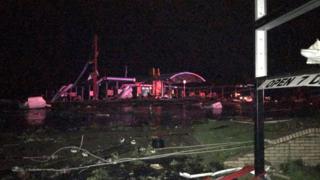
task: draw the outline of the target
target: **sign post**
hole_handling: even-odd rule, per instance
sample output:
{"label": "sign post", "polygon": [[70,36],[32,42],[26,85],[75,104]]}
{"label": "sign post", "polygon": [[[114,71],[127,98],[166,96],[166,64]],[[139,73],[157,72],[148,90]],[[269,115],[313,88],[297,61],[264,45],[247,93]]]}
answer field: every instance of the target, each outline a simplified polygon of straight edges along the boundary
{"label": "sign post", "polygon": [[255,0],[255,45],[255,66],[256,88],[255,100],[256,112],[254,117],[255,123],[255,173],[256,177],[264,178],[260,176],[264,171],[264,135],[263,133],[264,129],[263,125],[264,121],[263,113],[264,109],[263,101],[264,99],[263,95],[264,89],[269,89],[289,87],[308,86],[319,86],[320,82],[320,74],[298,76],[281,78],[271,79],[266,81],[262,83],[262,78],[267,77],[267,53],[268,49],[267,42],[267,32],[272,29],[276,27],[310,11],[316,8],[320,7],[320,0],[311,0],[307,2],[299,7],[271,20],[272,16],[267,17],[267,0]]}
{"label": "sign post", "polygon": [[[264,157],[264,90],[256,89],[255,94],[255,102],[254,129],[254,153],[255,157],[254,161],[255,167],[255,175],[261,177],[260,175],[264,174],[264,164],[265,166]],[[256,81],[256,86],[257,86],[263,82],[263,78],[258,78]]]}

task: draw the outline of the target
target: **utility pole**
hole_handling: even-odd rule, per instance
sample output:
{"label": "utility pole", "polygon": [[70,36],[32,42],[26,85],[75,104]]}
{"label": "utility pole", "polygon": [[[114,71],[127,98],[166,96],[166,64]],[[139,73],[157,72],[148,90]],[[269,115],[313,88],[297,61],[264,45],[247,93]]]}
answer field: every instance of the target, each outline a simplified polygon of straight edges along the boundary
{"label": "utility pole", "polygon": [[127,78],[128,71],[128,67],[129,66],[125,65],[125,72],[124,77]]}
{"label": "utility pole", "polygon": [[98,57],[99,53],[98,44],[98,38],[97,34],[94,35],[93,44],[93,52],[94,50],[92,62],[93,64],[93,70],[92,74],[93,86],[93,100],[98,100],[98,86],[97,82],[98,72]]}

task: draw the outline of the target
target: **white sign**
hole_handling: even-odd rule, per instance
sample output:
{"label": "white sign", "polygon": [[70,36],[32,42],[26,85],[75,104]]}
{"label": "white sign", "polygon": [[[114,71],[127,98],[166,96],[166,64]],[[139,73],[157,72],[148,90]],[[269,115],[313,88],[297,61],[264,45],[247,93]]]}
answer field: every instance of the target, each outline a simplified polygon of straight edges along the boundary
{"label": "white sign", "polygon": [[300,87],[305,86],[316,87],[320,87],[320,73],[316,73],[318,74],[307,74],[294,76],[277,78],[265,80],[258,88],[259,90],[266,89],[286,88],[293,87]]}
{"label": "white sign", "polygon": [[267,31],[257,30],[255,32],[255,77],[263,77],[267,76]]}

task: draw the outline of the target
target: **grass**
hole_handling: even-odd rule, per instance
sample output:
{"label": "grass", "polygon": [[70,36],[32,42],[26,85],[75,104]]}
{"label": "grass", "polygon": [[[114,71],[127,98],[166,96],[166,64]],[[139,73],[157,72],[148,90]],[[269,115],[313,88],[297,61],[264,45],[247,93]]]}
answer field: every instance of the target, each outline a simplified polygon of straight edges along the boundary
{"label": "grass", "polygon": [[288,163],[284,164],[281,165],[281,170],[282,170],[284,175],[288,176],[291,180],[298,180],[305,179],[312,180],[316,180],[320,179],[320,165],[314,167],[306,166],[303,164],[302,160],[295,160],[297,161],[292,161]]}
{"label": "grass", "polygon": [[[84,147],[105,157],[108,158],[111,153],[118,152],[120,156],[128,157],[136,150],[135,146],[130,145],[130,141],[133,137],[137,142],[137,146],[146,147],[151,141],[151,137],[155,134],[165,134],[166,146],[194,145],[193,136],[200,144],[206,144],[232,142],[243,141],[253,141],[254,129],[252,124],[247,124],[231,121],[217,121],[209,120],[204,123],[196,124],[192,126],[192,133],[189,128],[172,127],[168,129],[168,127],[157,129],[147,125],[142,128],[122,126],[118,123],[111,126],[105,126],[99,122],[95,123],[87,124],[85,113],[80,112],[75,115],[65,110],[60,114],[52,114],[48,113],[50,123],[55,123],[55,130],[45,127],[32,129],[23,133],[16,134],[4,133],[0,134],[0,138],[5,143],[18,143],[14,146],[0,147],[0,155],[11,155],[15,157],[28,156],[48,155],[61,146],[72,145],[80,145],[81,135],[84,135]],[[221,164],[228,158],[244,153],[252,151],[254,147],[229,151],[201,154],[188,156],[190,163],[184,164],[179,161],[181,165],[173,171],[180,170],[190,164],[190,168],[187,168],[188,171],[193,170],[194,166],[200,167],[199,172],[214,170],[212,168],[220,169]],[[306,128],[315,127],[320,127],[320,123],[319,118],[296,118],[290,121],[274,124],[265,124],[265,137],[269,139],[277,138]],[[75,156],[74,158],[66,152],[65,158],[60,161],[55,161],[42,165],[46,167],[58,167],[66,165],[77,165],[77,163],[85,163],[82,157]],[[92,170],[89,177],[93,179],[99,179],[101,174],[104,178],[109,171],[108,168],[103,170]],[[126,139],[126,146],[117,146],[121,137]],[[298,171],[288,170],[287,173],[300,177],[305,174],[300,175],[295,173],[301,173]],[[6,164],[6,166],[11,167],[11,165],[21,165],[16,163],[13,158],[11,164]],[[138,167],[143,166],[134,164],[131,166]],[[23,165],[31,166],[33,163]],[[168,165],[167,169],[173,170]],[[109,169],[117,169],[113,167]],[[151,163],[147,161],[146,164]]]}
{"label": "grass", "polygon": [[[228,142],[249,141],[253,141],[253,126],[249,124],[245,124],[237,123],[230,121],[213,121],[209,120],[208,123],[200,124],[193,126],[193,135],[197,141],[203,144],[223,143]],[[226,160],[231,157],[244,152],[251,151],[253,148],[246,148],[244,149],[238,149],[229,151],[225,151],[210,153],[203,154],[199,155],[203,160],[203,164],[209,164],[215,162],[222,164]]]}
{"label": "grass", "polygon": [[[242,123],[231,121],[218,121],[208,120],[208,122],[203,124],[197,124],[193,126],[193,132],[192,134],[199,143],[204,144],[221,143],[228,142],[249,141],[253,142],[254,138],[254,128],[253,123]],[[309,117],[307,118],[295,118],[285,122],[281,122],[273,124],[265,124],[264,129],[265,139],[275,139],[304,129],[320,127],[320,122],[317,117]],[[253,152],[253,147],[251,148],[239,149],[230,151],[226,151],[214,153],[210,153],[201,155],[209,164],[210,159],[217,161],[221,163],[231,157],[244,153],[249,152]]]}
{"label": "grass", "polygon": [[264,129],[265,137],[265,138],[272,139],[278,138],[286,135],[300,131],[305,129],[312,128],[319,128],[320,126],[320,124],[319,117],[316,116],[314,117],[294,118],[289,121],[273,124],[266,124]]}
{"label": "grass", "polygon": [[253,140],[253,126],[249,124],[244,124],[236,123],[229,121],[208,121],[208,123],[194,126],[193,130],[193,134],[196,139],[201,143],[205,144],[214,143],[232,142],[235,141],[248,141]]}
{"label": "grass", "polygon": [[[249,124],[241,123],[230,121],[217,121],[209,120],[208,123],[193,125],[193,135],[199,142],[204,144],[207,143],[219,143],[223,142],[244,141],[248,141],[253,140],[254,134],[254,128],[253,123]],[[320,127],[320,120],[316,117],[312,117],[314,118],[308,117],[310,118],[295,118],[285,122],[281,122],[272,124],[265,124],[264,129],[265,138],[274,139],[309,128],[315,128]]]}
{"label": "grass", "polygon": [[[254,128],[253,124],[245,124],[236,122],[228,121],[210,121],[209,119],[208,123],[202,124],[198,124],[193,126],[193,135],[199,142],[203,144],[220,143],[226,142],[247,141],[253,141],[254,133]],[[264,128],[265,138],[271,139],[275,139],[301,130],[309,128],[320,128],[320,122],[318,116],[313,117],[295,118],[289,121],[272,124],[265,124]],[[304,166],[302,161],[294,161],[289,163],[281,165],[282,173],[281,173],[284,177],[288,177],[292,180],[308,179],[309,180],[316,180],[320,179],[320,165],[313,167]],[[231,157],[235,157],[241,154],[249,152],[253,152],[253,148],[248,148],[244,149],[239,149],[230,151],[226,151],[197,155],[203,159],[201,163],[205,166],[210,166],[210,163],[215,162],[220,165],[224,163],[223,162]],[[243,180],[252,179],[253,175],[247,175],[239,179]],[[277,179],[281,180],[284,178],[275,175],[271,176],[272,179]]]}

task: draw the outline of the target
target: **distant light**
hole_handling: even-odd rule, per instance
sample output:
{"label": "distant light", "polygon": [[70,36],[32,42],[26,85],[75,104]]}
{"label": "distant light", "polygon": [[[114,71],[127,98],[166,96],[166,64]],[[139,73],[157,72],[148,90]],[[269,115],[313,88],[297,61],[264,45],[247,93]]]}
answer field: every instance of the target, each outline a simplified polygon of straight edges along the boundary
{"label": "distant light", "polygon": [[183,84],[186,84],[186,80],[183,80]]}

